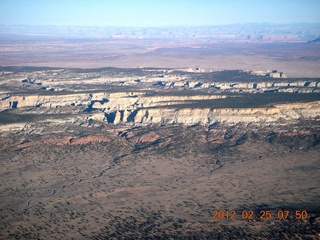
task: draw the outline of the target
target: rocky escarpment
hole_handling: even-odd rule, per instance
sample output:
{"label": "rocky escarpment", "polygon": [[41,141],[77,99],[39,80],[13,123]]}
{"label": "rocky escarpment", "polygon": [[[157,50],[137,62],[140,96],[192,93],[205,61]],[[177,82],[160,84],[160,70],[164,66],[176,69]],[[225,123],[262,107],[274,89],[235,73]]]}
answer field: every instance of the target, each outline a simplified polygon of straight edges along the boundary
{"label": "rocky escarpment", "polygon": [[291,105],[277,105],[273,107],[265,108],[222,108],[218,109],[206,108],[186,108],[180,109],[161,107],[163,108],[145,108],[133,110],[119,110],[106,113],[107,122],[117,124],[130,122],[135,123],[147,124],[154,123],[169,124],[180,123],[188,125],[198,124],[205,125],[211,125],[218,122],[229,123],[231,124],[243,122],[248,123],[255,123],[259,122],[272,123],[281,120],[289,120],[289,121],[301,119],[315,119],[320,117],[320,101],[315,102],[295,104]]}
{"label": "rocky escarpment", "polygon": [[[208,126],[217,123],[235,124],[240,122],[249,123],[272,123],[284,121],[294,121],[300,119],[319,119],[320,115],[320,102],[319,95],[315,94],[307,94],[303,95],[293,94],[281,94],[279,93],[239,95],[225,94],[190,94],[182,92],[173,93],[121,92],[113,93],[100,92],[96,93],[77,93],[64,95],[22,96],[9,96],[2,98],[1,105],[2,110],[14,109],[19,113],[30,114],[30,113],[41,116],[47,116],[52,124],[58,124],[65,123],[90,126],[93,120],[113,124],[180,124],[191,125],[198,124]],[[14,129],[22,125],[14,126],[5,125],[3,130]],[[49,116],[58,116],[62,116],[54,119]]]}
{"label": "rocky escarpment", "polygon": [[97,101],[102,102],[106,101],[107,93],[73,93],[71,94],[62,94],[40,95],[35,94],[29,95],[16,95],[6,94],[0,95],[1,99],[0,104],[0,110],[10,109],[10,108],[41,107],[53,108],[71,106],[83,106],[83,105],[87,106]]}
{"label": "rocky escarpment", "polygon": [[39,71],[38,69],[30,73],[30,68],[18,73],[14,72],[12,68],[3,68],[0,74],[0,85],[2,86],[0,94],[9,94],[14,86],[14,92],[16,90],[29,92],[31,90],[46,92],[62,92],[65,94],[68,92],[81,92],[85,91],[98,92],[105,88],[112,89],[112,92],[118,92],[120,86],[131,90],[160,88],[166,90],[184,90],[184,89],[209,92],[248,92],[252,93],[261,92],[296,92],[300,93],[315,92],[319,92],[319,87],[320,79],[316,78],[285,78],[285,74],[277,70],[249,70],[245,71],[237,70],[232,70],[216,72],[212,72],[199,68],[194,70],[186,69],[115,69],[111,68],[103,69],[97,69],[96,71],[88,70],[53,69]]}
{"label": "rocky escarpment", "polygon": [[[198,124],[208,126],[217,123],[235,124],[240,122],[249,123],[273,123],[285,121],[295,121],[301,119],[320,119],[320,110],[319,79],[274,79],[264,76],[257,76],[253,74],[263,75],[265,72],[224,71],[220,72],[186,71],[182,69],[108,69],[89,73],[84,70],[49,70],[33,72],[22,78],[23,73],[7,72],[0,77],[2,89],[0,96],[0,113],[3,112],[1,122],[1,130],[6,131],[21,129],[35,129],[27,127],[34,121],[46,122],[54,125],[61,124],[87,126],[100,126],[99,123],[106,124],[124,125],[131,124],[137,125],[156,124],[180,124],[191,125]],[[9,111],[11,115],[5,113]]]}

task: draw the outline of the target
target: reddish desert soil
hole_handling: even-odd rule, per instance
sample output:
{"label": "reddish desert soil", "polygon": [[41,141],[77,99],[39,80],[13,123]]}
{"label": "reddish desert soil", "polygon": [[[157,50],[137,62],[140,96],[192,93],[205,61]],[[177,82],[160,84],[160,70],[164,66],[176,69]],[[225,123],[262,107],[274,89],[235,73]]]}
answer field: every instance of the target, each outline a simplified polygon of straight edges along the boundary
{"label": "reddish desert soil", "polygon": [[[198,126],[185,128],[184,126],[168,126],[127,129],[129,139],[113,130],[104,131],[110,141],[104,141],[103,135],[88,130],[87,136],[70,145],[65,139],[72,139],[73,135],[62,137],[56,134],[50,134],[46,136],[28,136],[29,145],[19,144],[24,136],[7,139],[1,137],[1,144],[5,146],[1,152],[1,214],[0,237],[4,239],[164,239],[170,238],[193,239],[231,239],[319,239],[320,220],[319,205],[320,188],[319,147],[318,130],[309,128],[303,135],[293,135],[289,127],[281,134],[272,135],[260,129],[259,135],[252,133],[257,130],[240,125],[232,128],[233,135],[226,138],[224,127],[217,127],[210,130]],[[212,210],[236,210],[235,219],[212,219]],[[289,210],[288,219],[277,219],[278,210]],[[260,219],[261,211],[271,210],[272,219]],[[243,219],[242,212],[252,210],[254,214],[252,219]],[[296,211],[307,211],[308,215],[305,219],[297,219]],[[220,141],[197,141],[210,134]],[[159,141],[150,141],[156,137]]]}

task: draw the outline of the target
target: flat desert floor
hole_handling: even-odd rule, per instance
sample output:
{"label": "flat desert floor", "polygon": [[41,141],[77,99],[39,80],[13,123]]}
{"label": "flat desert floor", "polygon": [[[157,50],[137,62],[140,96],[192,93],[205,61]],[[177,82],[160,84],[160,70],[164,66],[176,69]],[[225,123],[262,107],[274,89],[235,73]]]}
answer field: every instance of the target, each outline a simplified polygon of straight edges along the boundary
{"label": "flat desert floor", "polygon": [[287,77],[319,77],[320,73],[319,69],[320,57],[319,43],[308,42],[270,43],[257,43],[229,42],[225,43],[211,42],[206,39],[182,39],[178,40],[162,39],[78,39],[51,39],[37,38],[29,40],[4,38],[0,39],[1,49],[0,64],[10,66],[43,66],[73,68],[88,68],[111,67],[129,68],[144,67],[175,68],[192,68],[199,67],[214,71],[235,69],[244,70],[252,69],[263,70],[267,69],[271,70],[276,69],[285,73]]}

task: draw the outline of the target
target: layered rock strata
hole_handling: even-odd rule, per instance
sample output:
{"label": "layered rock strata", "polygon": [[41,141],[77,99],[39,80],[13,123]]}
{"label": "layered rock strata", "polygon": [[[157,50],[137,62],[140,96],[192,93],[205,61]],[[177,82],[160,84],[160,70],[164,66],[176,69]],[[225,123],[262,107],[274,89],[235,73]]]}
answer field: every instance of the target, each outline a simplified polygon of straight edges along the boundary
{"label": "layered rock strata", "polygon": [[[27,77],[23,72],[9,72],[0,77],[2,89],[0,93],[0,112],[9,111],[19,115],[19,121],[1,120],[2,130],[28,128],[23,122],[38,121],[47,122],[51,124],[74,124],[84,126],[92,126],[97,122],[115,124],[183,124],[188,125],[199,124],[209,126],[218,122],[229,124],[243,123],[272,123],[284,121],[295,121],[301,119],[319,120],[320,112],[319,79],[272,79],[270,74],[281,73],[276,71],[225,71],[219,72],[187,71],[168,69],[109,69],[97,72],[80,72],[70,70],[52,70],[31,72]],[[30,118],[31,114],[41,117]],[[252,74],[264,75],[257,76]],[[60,91],[56,89],[65,89]]]}
{"label": "layered rock strata", "polygon": [[[320,117],[320,101],[293,103],[274,104],[269,106],[261,107],[214,107],[214,102],[210,102],[202,107],[200,103],[208,101],[224,101],[233,96],[223,95],[184,95],[180,96],[158,95],[152,95],[141,92],[129,92],[107,93],[102,92],[91,94],[87,93],[62,95],[40,96],[8,96],[2,99],[0,103],[1,110],[15,109],[19,109],[23,112],[28,109],[29,113],[39,114],[44,113],[49,114],[72,113],[74,117],[70,116],[56,121],[75,123],[79,122],[98,121],[103,121],[114,124],[182,124],[191,125],[195,124],[210,125],[219,122],[233,124],[241,122],[250,123],[264,122],[269,123],[276,122],[280,120],[316,119]],[[51,118],[50,122],[55,122]],[[234,102],[239,101],[235,98]],[[200,104],[194,104],[195,101]]]}
{"label": "layered rock strata", "polygon": [[188,125],[198,124],[205,125],[210,125],[219,122],[233,124],[242,122],[249,123],[256,123],[260,122],[271,123],[281,120],[287,120],[289,121],[301,119],[315,119],[320,117],[320,101],[309,103],[285,104],[277,105],[273,107],[263,108],[220,108],[216,109],[208,108],[184,108],[180,109],[163,107],[159,108],[144,108],[133,110],[119,110],[106,113],[107,122],[116,124],[132,122],[133,123],[149,124],[154,123],[169,124],[180,123]]}

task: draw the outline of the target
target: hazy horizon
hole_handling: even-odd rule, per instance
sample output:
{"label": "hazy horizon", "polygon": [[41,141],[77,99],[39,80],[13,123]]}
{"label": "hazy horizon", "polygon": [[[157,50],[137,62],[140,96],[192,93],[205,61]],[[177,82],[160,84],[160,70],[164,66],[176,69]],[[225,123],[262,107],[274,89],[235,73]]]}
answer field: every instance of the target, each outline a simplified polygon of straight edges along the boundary
{"label": "hazy horizon", "polygon": [[176,1],[162,0],[164,1],[148,1],[142,0],[132,1],[126,0],[120,1],[86,1],[82,0],[78,1],[68,0],[63,1],[59,0],[55,1],[43,0],[27,0],[23,1],[15,0],[2,0],[0,3],[0,25],[52,26],[115,27],[182,27],[215,26],[239,24],[252,24],[256,23],[277,24],[314,23],[320,23],[319,8],[320,10],[320,1],[314,0],[286,0],[254,1],[250,0],[236,1],[229,0],[225,1],[194,0]]}
{"label": "hazy horizon", "polygon": [[242,26],[249,26],[251,25],[255,27],[256,26],[274,26],[278,27],[282,26],[303,25],[309,25],[311,26],[316,25],[320,25],[320,21],[318,22],[302,22],[280,23],[258,22],[233,23],[227,24],[219,24],[213,25],[215,24],[200,25],[194,26],[196,25],[170,25],[148,26],[126,26],[104,25],[56,25],[50,24],[42,25],[20,24],[1,24],[0,22],[0,26],[5,27],[3,26],[10,27],[10,26],[17,27],[35,27],[33,28],[42,27],[55,27],[60,28],[67,27],[94,28],[122,28],[135,29],[154,28],[158,29],[163,28],[204,28],[213,27],[211,28],[226,26],[226,27],[230,27],[235,26],[235,27]]}

